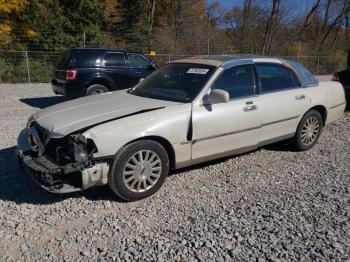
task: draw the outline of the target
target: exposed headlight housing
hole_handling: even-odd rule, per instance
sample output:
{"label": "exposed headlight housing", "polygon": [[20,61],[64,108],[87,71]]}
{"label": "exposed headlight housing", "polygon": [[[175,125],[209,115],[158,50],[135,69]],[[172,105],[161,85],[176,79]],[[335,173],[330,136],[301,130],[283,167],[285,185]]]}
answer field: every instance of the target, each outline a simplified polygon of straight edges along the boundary
{"label": "exposed headlight housing", "polygon": [[87,160],[93,153],[97,152],[97,149],[94,143],[91,139],[87,139],[87,138],[80,134],[73,134],[75,135],[71,135],[72,140],[74,157],[75,161],[79,162],[83,162]]}
{"label": "exposed headlight housing", "polygon": [[82,162],[86,160],[88,155],[86,151],[83,147],[76,143],[73,143],[74,151],[74,157],[77,162]]}

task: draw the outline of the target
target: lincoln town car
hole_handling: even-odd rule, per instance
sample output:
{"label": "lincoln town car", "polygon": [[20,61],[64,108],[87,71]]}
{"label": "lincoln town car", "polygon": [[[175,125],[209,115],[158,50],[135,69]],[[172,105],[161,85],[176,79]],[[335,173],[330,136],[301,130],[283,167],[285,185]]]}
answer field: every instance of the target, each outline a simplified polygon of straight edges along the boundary
{"label": "lincoln town car", "polygon": [[31,175],[39,185],[50,192],[63,193],[78,191],[99,185],[108,185],[115,194],[126,201],[133,201],[145,198],[157,192],[163,185],[170,171],[204,162],[247,152],[278,141],[285,141],[297,151],[310,150],[318,140],[325,125],[336,120],[342,116],[346,105],[343,86],[338,82],[325,81],[320,83],[302,64],[272,57],[243,56],[201,56],[170,62],[157,70],[130,89],[77,99],[52,106],[37,112],[29,119],[27,125],[19,135],[17,154],[21,168]]}

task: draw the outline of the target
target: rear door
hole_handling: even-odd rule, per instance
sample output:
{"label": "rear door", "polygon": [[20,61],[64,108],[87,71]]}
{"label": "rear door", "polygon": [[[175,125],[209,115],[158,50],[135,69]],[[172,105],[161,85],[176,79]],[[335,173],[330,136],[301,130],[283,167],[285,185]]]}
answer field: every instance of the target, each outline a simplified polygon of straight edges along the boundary
{"label": "rear door", "polygon": [[130,75],[132,80],[132,85],[136,85],[139,81],[141,78],[145,78],[146,77],[155,70],[155,68],[151,61],[139,54],[133,53],[127,53],[127,61],[128,67],[130,71]]}
{"label": "rear door", "polygon": [[132,78],[130,77],[128,69],[126,65],[126,59],[123,52],[106,52],[103,59],[102,66],[102,70],[105,75],[111,79],[114,84],[115,85],[110,88],[113,90],[117,90],[124,89],[128,88],[132,86]]}
{"label": "rear door", "polygon": [[274,63],[256,63],[256,68],[259,79],[260,86],[259,95],[259,108],[262,120],[262,130],[260,139],[260,143],[268,143],[279,138],[288,137],[293,135],[303,114],[305,113],[310,103],[310,97],[309,97],[306,89],[301,87],[298,78],[292,70],[282,64]]}

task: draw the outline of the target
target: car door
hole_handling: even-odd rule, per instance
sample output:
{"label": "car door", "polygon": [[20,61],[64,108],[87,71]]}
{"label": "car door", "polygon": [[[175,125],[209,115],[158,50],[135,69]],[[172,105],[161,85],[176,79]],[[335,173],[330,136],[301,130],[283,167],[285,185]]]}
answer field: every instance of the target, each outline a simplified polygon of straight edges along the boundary
{"label": "car door", "polygon": [[129,72],[126,66],[126,60],[123,52],[107,52],[104,56],[102,64],[102,71],[105,75],[111,79],[114,84],[111,87],[112,90],[116,90],[125,89],[130,87],[131,77],[129,76]]}
{"label": "car door", "polygon": [[137,84],[140,80],[141,78],[145,78],[146,77],[155,70],[155,66],[148,59],[143,56],[139,54],[133,53],[127,53],[127,63],[132,83],[131,83],[133,86]]}
{"label": "car door", "polygon": [[193,106],[193,113],[192,117],[193,129],[193,134],[192,159],[194,163],[217,158],[236,153],[247,151],[256,147],[258,140],[258,136],[261,123],[259,113],[259,109],[256,103],[258,98],[256,95],[256,85],[253,70],[253,65],[249,64],[244,64],[225,69],[211,86],[211,90],[220,89],[227,91],[230,96],[230,101],[226,103],[207,105],[204,96],[203,103]]}
{"label": "car door", "polygon": [[255,63],[260,85],[259,96],[259,108],[262,119],[262,130],[260,140],[260,144],[266,144],[283,138],[287,138],[293,135],[303,114],[306,112],[307,108],[311,101],[305,88],[300,87],[299,81],[295,73],[289,68],[282,64],[272,63]]}

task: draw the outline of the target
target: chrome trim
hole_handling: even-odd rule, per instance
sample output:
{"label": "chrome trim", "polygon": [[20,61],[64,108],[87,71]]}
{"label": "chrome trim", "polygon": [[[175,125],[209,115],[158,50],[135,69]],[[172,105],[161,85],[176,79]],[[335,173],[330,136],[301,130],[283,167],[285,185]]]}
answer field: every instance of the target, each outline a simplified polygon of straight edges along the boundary
{"label": "chrome trim", "polygon": [[263,127],[266,126],[283,122],[288,121],[299,118],[299,116],[294,116],[296,117],[292,117],[276,121],[267,123],[262,125],[250,128],[240,130],[232,132],[224,133],[203,138],[193,140],[189,141],[180,142],[181,145],[192,144],[203,141],[217,138],[227,136],[250,131],[258,129]]}
{"label": "chrome trim", "polygon": [[180,144],[182,145],[191,143],[193,144],[197,142],[213,139],[226,136],[232,135],[244,132],[250,131],[261,128],[261,126],[256,126],[258,127],[254,127],[240,130],[232,132],[220,134],[219,135],[215,135],[203,138],[197,139],[191,141],[181,142]]}
{"label": "chrome trim", "polygon": [[270,125],[275,124],[282,122],[288,121],[299,118],[299,116],[295,116],[293,117],[287,118],[280,120],[275,121],[263,124],[262,123],[262,127]]}
{"label": "chrome trim", "polygon": [[343,103],[330,107],[330,109],[334,109],[338,107],[342,106],[346,104],[346,102],[343,102]]}

